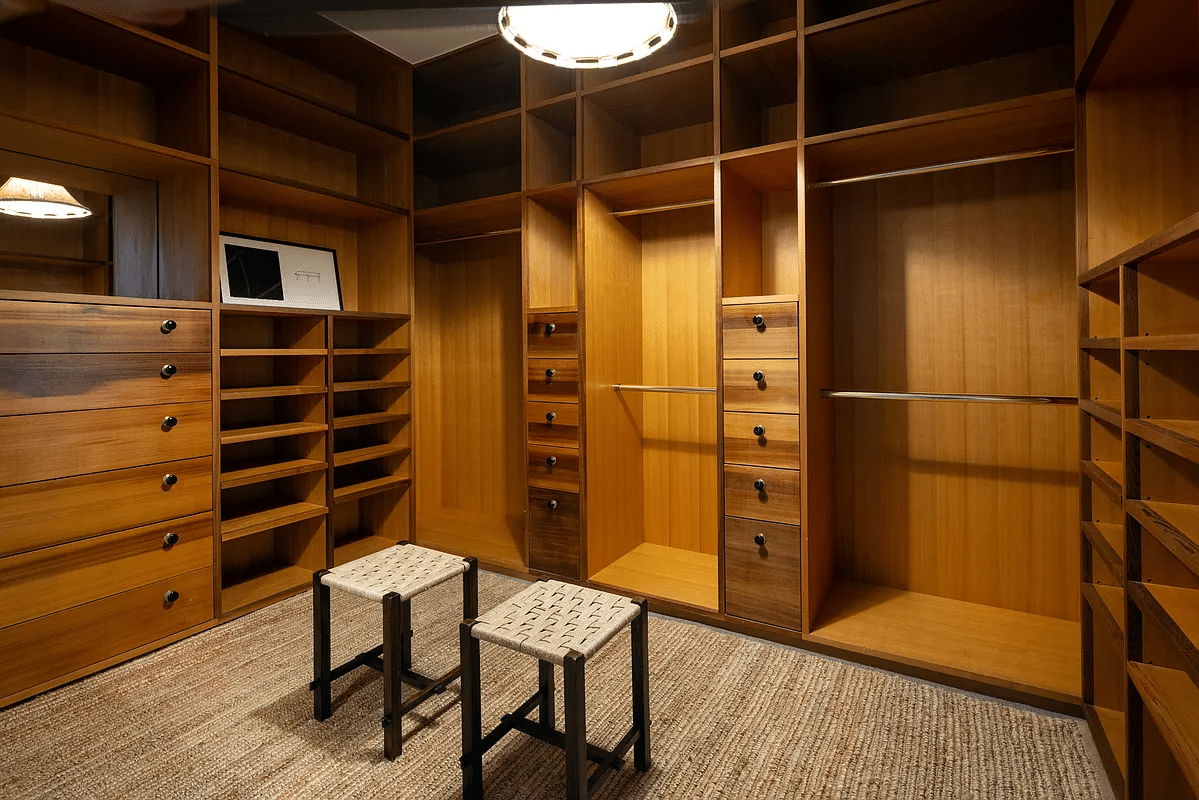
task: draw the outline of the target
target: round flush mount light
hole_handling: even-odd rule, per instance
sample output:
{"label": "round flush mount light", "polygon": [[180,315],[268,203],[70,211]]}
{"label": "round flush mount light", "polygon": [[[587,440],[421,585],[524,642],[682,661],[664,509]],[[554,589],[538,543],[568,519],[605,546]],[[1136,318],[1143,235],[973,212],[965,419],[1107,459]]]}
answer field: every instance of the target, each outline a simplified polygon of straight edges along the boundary
{"label": "round flush mount light", "polygon": [[0,189],[0,213],[13,216],[36,219],[70,219],[90,216],[92,212],[85,206],[77,201],[63,186],[14,177],[11,177]]}
{"label": "round flush mount light", "polygon": [[499,11],[499,29],[504,38],[531,58],[566,68],[591,69],[612,67],[643,58],[662,47],[673,37],[678,25],[676,13],[670,3],[601,3],[597,4],[506,6]]}

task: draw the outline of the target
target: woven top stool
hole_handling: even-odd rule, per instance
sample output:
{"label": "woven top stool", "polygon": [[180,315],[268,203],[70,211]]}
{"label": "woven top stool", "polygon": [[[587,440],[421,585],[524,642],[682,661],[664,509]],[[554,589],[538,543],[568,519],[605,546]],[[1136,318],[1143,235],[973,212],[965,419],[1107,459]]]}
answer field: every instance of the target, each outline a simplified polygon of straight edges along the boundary
{"label": "woven top stool", "polygon": [[[517,730],[564,749],[566,758],[566,793],[568,800],[586,800],[597,790],[609,772],[619,770],[629,749],[634,747],[634,766],[641,772],[651,767],[648,667],[648,605],[644,599],[632,600],[613,594],[545,579],[532,585],[477,619],[466,618],[460,629],[462,693],[463,757],[463,800],[483,799],[482,756],[510,731]],[[586,743],[585,685],[585,663],[628,624],[632,623],[632,727],[611,752]],[[539,689],[515,711],[502,717],[500,723],[484,738],[481,728],[480,641],[487,641],[536,657],[539,661]],[[562,665],[564,676],[565,731],[561,733],[554,728],[554,665]],[[588,760],[598,763],[595,773],[588,777]],[[527,718],[534,708],[540,709],[537,723]]]}
{"label": "woven top stool", "polygon": [[[412,671],[411,600],[422,592],[461,575],[463,579],[463,616],[469,618],[478,614],[477,561],[473,556],[465,559],[403,542],[397,545],[329,570],[317,571],[313,576],[314,652],[314,679],[310,686],[314,693],[314,718],[322,722],[331,715],[331,683],[363,665],[382,671],[384,687],[384,713],[381,721],[384,731],[384,756],[392,761],[402,753],[402,717],[432,695],[443,693],[446,685],[458,677],[461,667],[455,667],[439,678],[429,678]],[[381,603],[383,611],[383,643],[335,668],[331,668],[331,628],[330,587]],[[417,687],[420,691],[405,703],[401,703],[401,682]]]}

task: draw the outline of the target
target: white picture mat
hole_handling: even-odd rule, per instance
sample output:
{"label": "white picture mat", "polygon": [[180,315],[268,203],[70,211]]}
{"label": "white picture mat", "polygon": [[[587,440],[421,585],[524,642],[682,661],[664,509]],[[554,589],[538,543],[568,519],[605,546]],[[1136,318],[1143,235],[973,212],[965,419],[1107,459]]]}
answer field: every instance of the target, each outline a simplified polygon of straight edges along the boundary
{"label": "white picture mat", "polygon": [[[220,234],[221,302],[259,306],[336,310],[342,309],[335,255],[334,251]],[[225,244],[277,252],[279,260],[284,300],[235,297],[231,295]]]}

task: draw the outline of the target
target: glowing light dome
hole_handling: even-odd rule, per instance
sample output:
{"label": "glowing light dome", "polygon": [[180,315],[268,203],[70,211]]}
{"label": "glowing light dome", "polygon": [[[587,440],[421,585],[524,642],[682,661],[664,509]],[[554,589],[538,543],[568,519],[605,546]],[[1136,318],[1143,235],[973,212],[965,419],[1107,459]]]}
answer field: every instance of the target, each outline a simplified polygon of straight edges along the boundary
{"label": "glowing light dome", "polygon": [[581,69],[607,68],[644,58],[665,45],[674,35],[679,21],[670,3],[613,3],[603,4],[507,6],[499,11],[499,29],[504,38],[531,58],[566,68]]}

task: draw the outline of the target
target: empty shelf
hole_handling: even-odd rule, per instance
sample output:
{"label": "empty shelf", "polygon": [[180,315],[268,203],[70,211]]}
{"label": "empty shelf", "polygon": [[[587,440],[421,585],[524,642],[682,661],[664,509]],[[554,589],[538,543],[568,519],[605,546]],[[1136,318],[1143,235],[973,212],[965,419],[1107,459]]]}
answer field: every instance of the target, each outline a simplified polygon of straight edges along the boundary
{"label": "empty shelf", "polygon": [[1137,500],[1129,500],[1126,507],[1128,512],[1191,570],[1199,573],[1199,505]]}
{"label": "empty shelf", "polygon": [[1185,672],[1134,662],[1128,664],[1128,674],[1149,713],[1193,790],[1199,790],[1199,689]]}
{"label": "empty shelf", "polygon": [[222,588],[221,595],[221,604],[222,616],[231,612],[284,593],[293,591],[312,585],[312,571],[298,566],[286,565],[236,581]]}
{"label": "empty shelf", "polygon": [[[279,462],[244,466],[231,465],[234,466],[221,474],[221,485],[223,489],[241,486],[324,470],[327,465],[322,461],[307,459],[296,459]],[[230,467],[229,463],[223,466]]]}
{"label": "empty shelf", "polygon": [[263,508],[259,505],[243,508],[237,507],[226,509],[221,522],[221,539],[227,541],[321,516],[328,512],[325,506],[307,502],[299,502],[287,505]]}
{"label": "empty shelf", "polygon": [[334,430],[340,430],[389,423],[407,422],[411,416],[407,414],[383,412],[350,415],[334,418]]}
{"label": "empty shelf", "polygon": [[222,445],[263,440],[322,432],[327,430],[327,425],[323,423],[293,422],[234,429],[221,432],[220,436]]}
{"label": "empty shelf", "polygon": [[412,482],[410,478],[389,476],[349,484],[336,488],[334,492],[334,502],[339,504],[398,488],[409,486]]}
{"label": "empty shelf", "polygon": [[338,382],[334,383],[334,392],[342,392],[367,391],[381,389],[405,389],[410,387],[410,382],[406,381],[372,380],[358,381]]}
{"label": "empty shelf", "polygon": [[718,607],[719,594],[718,559],[713,555],[648,543],[643,543],[590,577],[593,582],[662,599],[715,611]]}
{"label": "empty shelf", "polygon": [[410,449],[406,446],[386,444],[343,451],[334,455],[334,467],[340,467],[388,457],[406,455]]}
{"label": "empty shelf", "polygon": [[259,399],[280,397],[322,395],[326,394],[325,386],[291,385],[289,386],[271,386],[221,389],[221,400]]}

